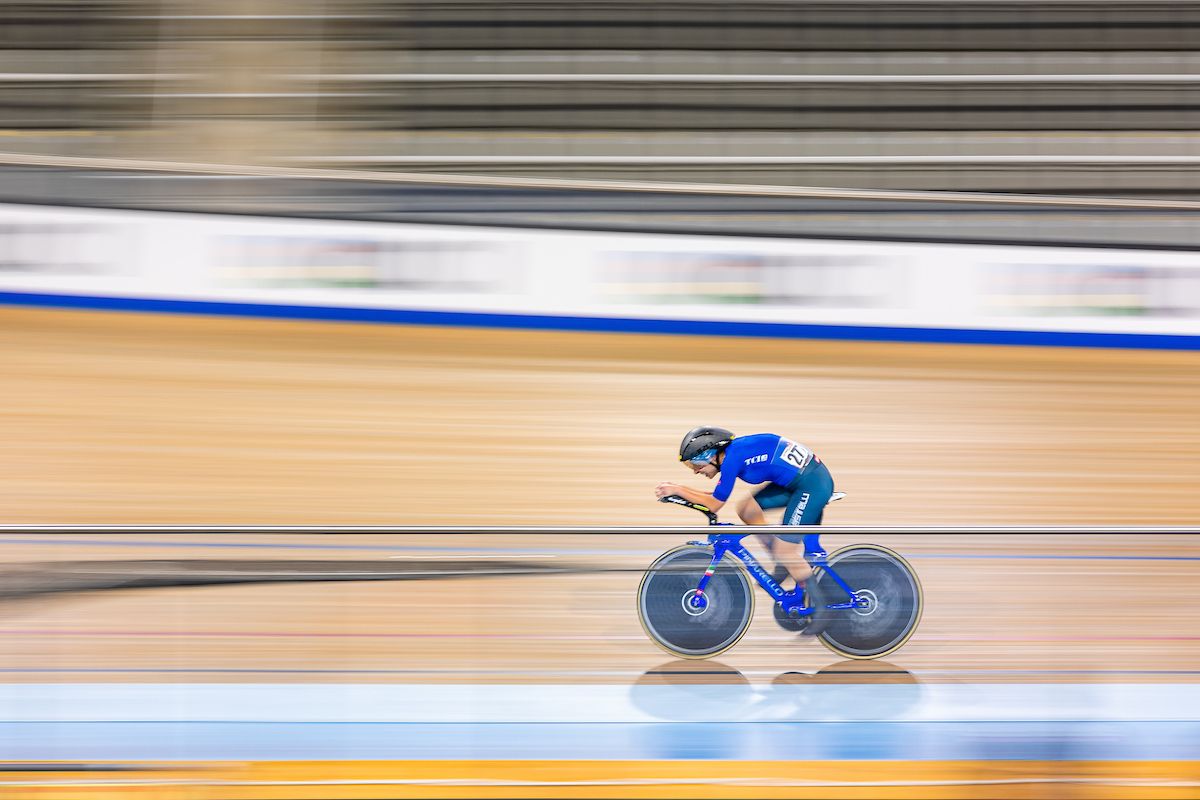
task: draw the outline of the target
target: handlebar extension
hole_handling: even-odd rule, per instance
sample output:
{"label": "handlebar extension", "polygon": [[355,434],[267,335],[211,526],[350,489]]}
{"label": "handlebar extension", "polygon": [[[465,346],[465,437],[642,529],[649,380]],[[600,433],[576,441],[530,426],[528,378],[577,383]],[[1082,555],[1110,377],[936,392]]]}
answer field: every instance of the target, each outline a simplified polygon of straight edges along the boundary
{"label": "handlebar extension", "polygon": [[659,499],[659,502],[679,505],[702,512],[707,517],[709,526],[718,524],[718,515],[705,506],[689,501],[679,495],[669,495]]}

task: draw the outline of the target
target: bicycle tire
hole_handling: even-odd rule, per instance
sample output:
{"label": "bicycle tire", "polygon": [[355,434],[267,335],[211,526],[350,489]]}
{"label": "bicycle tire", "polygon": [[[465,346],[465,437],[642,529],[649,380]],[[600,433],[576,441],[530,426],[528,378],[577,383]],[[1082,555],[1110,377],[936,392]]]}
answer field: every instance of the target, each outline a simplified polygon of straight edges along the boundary
{"label": "bicycle tire", "polygon": [[719,655],[737,644],[749,628],[754,613],[754,593],[748,576],[739,561],[727,556],[718,564],[706,587],[707,608],[699,613],[688,612],[684,603],[711,564],[713,551],[709,547],[685,545],[666,552],[652,563],[642,578],[638,592],[638,615],[644,631],[660,648],[680,658],[701,659]]}
{"label": "bicycle tire", "polygon": [[[834,552],[828,559],[830,566],[858,594],[869,593],[873,605],[868,609],[849,609],[828,612],[836,616],[818,637],[825,646],[835,653],[851,659],[873,659],[892,653],[908,641],[917,628],[923,612],[923,590],[916,573],[903,557],[888,548],[876,545],[853,545]],[[816,579],[826,590],[826,596],[844,598],[844,591],[828,585],[833,583],[822,569]]]}

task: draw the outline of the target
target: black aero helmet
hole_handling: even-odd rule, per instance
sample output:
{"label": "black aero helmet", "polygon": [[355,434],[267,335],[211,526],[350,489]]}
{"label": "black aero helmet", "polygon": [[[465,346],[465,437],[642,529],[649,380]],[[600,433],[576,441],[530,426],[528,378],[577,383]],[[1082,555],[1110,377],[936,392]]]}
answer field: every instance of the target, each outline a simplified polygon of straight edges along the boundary
{"label": "black aero helmet", "polygon": [[712,459],[719,450],[727,446],[734,438],[734,434],[729,430],[717,427],[702,426],[693,429],[685,435],[681,443],[679,453],[680,461],[707,461]]}

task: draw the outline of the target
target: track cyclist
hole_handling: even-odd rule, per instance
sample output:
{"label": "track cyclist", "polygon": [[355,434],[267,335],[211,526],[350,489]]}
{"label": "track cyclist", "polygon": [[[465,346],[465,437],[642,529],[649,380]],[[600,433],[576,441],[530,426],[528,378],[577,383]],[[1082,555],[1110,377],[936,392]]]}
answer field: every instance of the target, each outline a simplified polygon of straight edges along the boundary
{"label": "track cyclist", "polygon": [[[812,451],[803,445],[775,434],[763,433],[737,437],[728,429],[701,425],[684,435],[679,450],[679,459],[696,474],[711,479],[720,475],[712,494],[671,482],[660,483],[655,490],[656,498],[677,495],[717,512],[728,500],[738,477],[750,484],[764,484],[739,502],[736,510],[741,521],[748,525],[766,525],[764,510],[784,508],[782,524],[786,526],[819,525],[834,490],[833,480],[828,469]],[[805,559],[804,534],[797,533],[759,536],[776,561],[775,579],[782,580],[788,574],[809,593],[809,603],[815,610],[811,622],[804,630],[805,634],[815,636],[825,631],[831,620],[817,581],[806,583],[814,571]]]}

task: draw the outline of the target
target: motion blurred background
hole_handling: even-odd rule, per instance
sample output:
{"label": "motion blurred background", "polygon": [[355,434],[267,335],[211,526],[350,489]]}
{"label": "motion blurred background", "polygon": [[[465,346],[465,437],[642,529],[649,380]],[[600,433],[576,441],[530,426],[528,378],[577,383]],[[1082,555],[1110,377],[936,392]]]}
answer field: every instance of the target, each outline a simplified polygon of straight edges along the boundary
{"label": "motion blurred background", "polygon": [[[9,295],[122,296],[711,321],[800,323],[857,326],[863,338],[895,338],[879,326],[1192,335],[1200,330],[1195,49],[1200,3],[779,3],[123,2],[7,3],[0,55],[2,134],[0,273]],[[1200,434],[1194,419],[1197,372],[1185,338],[1171,352],[858,345],[804,338],[725,340],[373,327],[22,312],[3,310],[8,386],[4,516],[12,522],[560,523],[669,521],[671,512],[648,504],[652,484],[679,473],[671,455],[680,433],[699,421],[790,433],[821,452],[852,499],[839,523],[1193,523]],[[996,193],[980,203],[941,194],[914,201],[908,190]],[[405,180],[414,173],[469,176],[466,184]],[[792,189],[808,186],[866,190],[851,198]],[[741,234],[733,238],[666,237],[679,232]],[[1046,205],[1022,205],[1012,194],[1046,196]],[[382,221],[439,224],[423,228],[364,224]]]}
{"label": "motion blurred background", "polygon": [[[106,684],[179,686],[176,700],[209,683],[615,684],[632,692],[628,724],[663,737],[605,757],[519,732],[470,753],[403,739],[415,759],[750,759],[766,739],[730,710],[711,749],[686,749],[674,738],[709,676],[727,710],[774,703],[761,689],[829,675],[831,658],[774,628],[769,612],[693,693],[637,627],[632,601],[641,567],[692,533],[662,532],[613,541],[598,534],[257,534],[248,525],[674,526],[699,522],[653,501],[654,484],[687,477],[675,458],[679,437],[697,423],[784,433],[813,447],[849,497],[826,514],[829,549],[866,538],[900,548],[927,583],[924,626],[882,671],[906,686],[957,683],[1164,685],[1154,697],[1101,690],[1075,707],[986,696],[979,706],[1028,708],[1019,726],[965,738],[901,727],[864,749],[802,738],[762,759],[940,759],[925,778],[955,783],[949,793],[1133,791],[1196,797],[1197,535],[1185,533],[982,535],[969,526],[1192,526],[1200,519],[1200,68],[1200,2],[978,2],[555,2],[306,0],[14,0],[4,3],[0,42],[0,523],[38,526],[0,532],[10,565],[0,577],[5,647],[0,762],[402,759],[344,734],[344,748],[262,746],[285,734],[164,734],[177,748],[156,748],[122,730],[87,736],[70,726],[124,719],[120,697],[104,695],[110,715],[39,717]],[[352,568],[326,561],[443,562],[460,578],[490,560],[565,560],[581,574],[491,578],[489,597],[463,596],[454,581],[292,584]],[[1116,698],[1171,709],[1170,727],[1128,729],[1120,712],[1088,729],[1043,727]],[[824,714],[852,742],[877,693],[832,707],[785,699],[789,723]],[[51,532],[54,524],[232,525],[226,534]],[[1019,781],[971,759],[1035,760],[1041,742],[1071,767],[1029,766]],[[256,573],[267,585],[196,588],[196,573]],[[612,779],[611,772],[541,765],[536,781]],[[787,792],[802,785],[763,762],[742,771]],[[895,726],[943,712],[905,694]],[[842,663],[831,672],[877,692],[872,671]],[[1099,764],[1136,739],[1141,766]],[[10,767],[30,798],[58,790]],[[714,766],[713,797],[737,783]],[[65,724],[59,739],[22,725]],[[851,525],[916,530],[850,532]]]}

